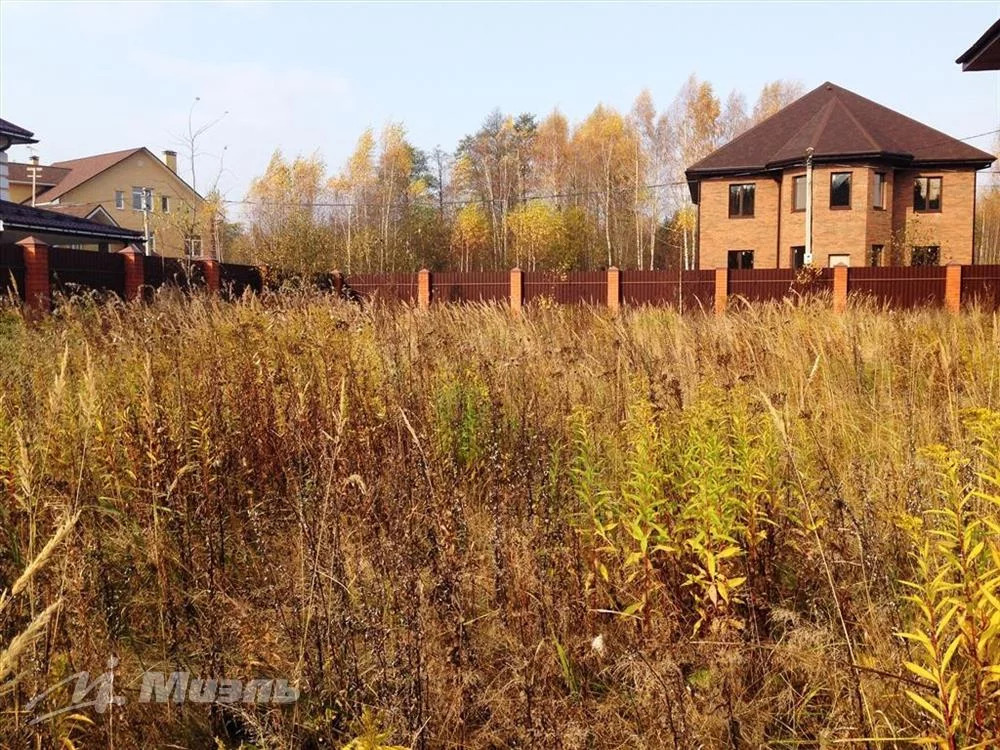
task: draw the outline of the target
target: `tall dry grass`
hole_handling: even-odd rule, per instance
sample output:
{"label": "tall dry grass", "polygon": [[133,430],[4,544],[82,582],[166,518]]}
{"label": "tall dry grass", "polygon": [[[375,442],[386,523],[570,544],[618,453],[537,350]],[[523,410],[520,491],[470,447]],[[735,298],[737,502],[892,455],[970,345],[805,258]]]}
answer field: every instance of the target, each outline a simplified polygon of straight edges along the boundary
{"label": "tall dry grass", "polygon": [[[513,317],[505,310],[471,307],[416,311],[362,310],[303,292],[226,304],[203,298],[141,306],[68,305],[50,319],[29,324],[12,312],[0,317],[0,591],[13,585],[40,555],[46,557],[0,611],[1,645],[18,644],[16,684],[1,698],[0,744],[21,747],[183,746],[352,747],[907,747],[919,739],[948,749],[996,744],[1000,653],[1000,323],[992,314],[888,313],[859,308],[842,317],[813,306],[751,309],[719,318],[634,310],[614,319],[601,311],[559,308]],[[139,704],[137,678],[144,668],[238,677],[287,676],[303,689],[292,707]],[[122,709],[28,725],[22,708],[36,692],[82,669],[101,672],[109,654],[121,659],[116,686],[130,700]]]}

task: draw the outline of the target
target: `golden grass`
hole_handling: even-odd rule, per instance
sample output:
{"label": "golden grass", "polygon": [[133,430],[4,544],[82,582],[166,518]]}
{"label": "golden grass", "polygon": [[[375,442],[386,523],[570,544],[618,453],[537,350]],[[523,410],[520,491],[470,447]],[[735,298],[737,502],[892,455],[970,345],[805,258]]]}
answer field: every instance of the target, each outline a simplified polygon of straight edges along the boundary
{"label": "golden grass", "polygon": [[[819,305],[754,307],[719,318],[643,309],[612,317],[602,310],[554,308],[513,316],[503,309],[363,310],[302,291],[229,304],[199,297],[140,306],[67,305],[52,318],[30,324],[11,312],[0,318],[0,487],[3,498],[0,581],[15,581],[38,556],[46,558],[0,615],[4,645],[31,628],[45,602],[63,601],[44,643],[19,660],[23,681],[4,701],[0,743],[131,747],[255,743],[272,747],[397,745],[405,747],[908,747],[916,738],[954,749],[997,740],[997,691],[1000,439],[1000,323],[994,314],[895,313],[859,308],[837,317]],[[171,707],[136,704],[136,676],[149,667],[237,677],[286,676],[304,695],[294,707]],[[86,722],[26,724],[18,711],[34,692],[82,668],[100,673],[109,654],[117,655],[126,707]],[[79,512],[71,542],[58,546],[61,528]]]}

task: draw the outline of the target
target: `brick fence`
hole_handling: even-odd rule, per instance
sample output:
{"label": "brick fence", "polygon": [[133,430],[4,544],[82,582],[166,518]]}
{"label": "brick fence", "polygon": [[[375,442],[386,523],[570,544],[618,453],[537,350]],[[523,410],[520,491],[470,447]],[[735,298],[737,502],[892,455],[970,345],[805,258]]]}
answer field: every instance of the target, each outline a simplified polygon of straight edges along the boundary
{"label": "brick fence", "polygon": [[0,295],[17,294],[28,308],[37,311],[50,311],[54,296],[60,293],[69,295],[81,291],[112,293],[125,300],[148,299],[156,289],[165,286],[174,286],[184,290],[202,289],[230,297],[238,296],[248,289],[257,292],[263,290],[264,280],[261,270],[252,266],[219,263],[212,259],[185,260],[144,255],[141,251],[131,247],[117,253],[105,253],[50,246],[31,236],[16,244],[0,246]]}
{"label": "brick fence", "polygon": [[[977,304],[992,309],[1000,309],[1000,265],[804,269],[653,271],[617,270],[560,273],[551,271],[435,272],[424,270],[414,273],[326,274],[316,282],[320,287],[362,302],[401,302],[424,308],[441,304],[472,302],[498,303],[518,312],[525,306],[543,304],[583,304],[606,307],[614,311],[626,306],[648,305],[723,313],[727,308],[754,303],[813,297],[830,300],[833,310],[843,312],[851,299],[867,299],[893,309],[931,306],[958,312],[963,305]],[[265,273],[258,267],[220,263],[211,259],[185,260],[148,256],[132,248],[112,254],[50,247],[30,236],[15,245],[0,245],[0,294],[15,291],[31,310],[49,310],[55,292],[72,293],[81,289],[114,293],[124,299],[148,298],[155,289],[169,284],[185,290],[200,289],[234,298],[247,290],[259,292],[265,287]]]}

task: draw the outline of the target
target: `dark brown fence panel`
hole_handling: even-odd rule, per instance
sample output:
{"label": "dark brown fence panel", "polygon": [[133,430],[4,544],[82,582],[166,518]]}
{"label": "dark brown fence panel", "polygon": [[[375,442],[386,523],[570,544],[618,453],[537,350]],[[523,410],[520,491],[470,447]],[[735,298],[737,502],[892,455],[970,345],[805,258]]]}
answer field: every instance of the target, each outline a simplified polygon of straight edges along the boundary
{"label": "dark brown fence panel", "polygon": [[24,296],[25,269],[23,259],[23,252],[21,247],[15,244],[0,245],[0,297],[6,298],[14,293],[23,300]]}
{"label": "dark brown fence panel", "polygon": [[786,298],[794,299],[832,291],[832,268],[817,269],[761,269],[747,270],[733,269],[728,272],[729,293],[730,301],[735,297],[742,297],[746,302],[755,303],[782,300]]}
{"label": "dark brown fence panel", "polygon": [[400,273],[389,273],[353,274],[346,278],[349,287],[364,298],[370,300],[379,300],[387,302],[400,302],[415,303],[417,296],[417,273]]}
{"label": "dark brown fence panel", "polygon": [[711,309],[714,298],[714,271],[689,271],[663,270],[643,271],[627,270],[622,272],[622,303],[627,306],[635,306],[648,305],[677,307],[682,302],[684,310]]}
{"label": "dark brown fence panel", "polygon": [[557,303],[607,305],[607,275],[605,271],[582,272],[544,272],[524,272],[523,277],[523,300],[525,304],[548,298]]}
{"label": "dark brown fence panel", "polygon": [[892,267],[858,267],[849,269],[848,278],[848,297],[868,297],[880,305],[887,305],[892,308],[910,308],[924,305],[941,306],[944,301],[946,268],[942,266],[929,266],[909,267],[896,266]]}
{"label": "dark brown fence panel", "polygon": [[431,302],[436,303],[481,302],[493,302],[508,303],[510,294],[510,272],[433,272],[431,280]]}
{"label": "dark brown fence panel", "polygon": [[159,256],[147,256],[143,258],[144,264],[144,282],[147,289],[147,298],[151,292],[164,286],[173,286],[187,292],[199,287],[203,287],[205,282],[202,268],[199,263],[177,258],[170,258]]}
{"label": "dark brown fence panel", "polygon": [[259,267],[236,264],[224,263],[220,264],[219,273],[221,292],[227,298],[234,299],[241,296],[248,290],[257,293],[261,292],[263,287],[263,279]]}
{"label": "dark brown fence panel", "polygon": [[1000,309],[1000,265],[974,265],[962,267],[962,284],[961,295],[962,303],[966,305],[977,304],[987,308]]}
{"label": "dark brown fence panel", "polygon": [[124,298],[124,259],[119,253],[103,253],[91,251],[56,247],[50,247],[48,253],[50,285],[53,293],[71,294],[86,291],[112,292]]}

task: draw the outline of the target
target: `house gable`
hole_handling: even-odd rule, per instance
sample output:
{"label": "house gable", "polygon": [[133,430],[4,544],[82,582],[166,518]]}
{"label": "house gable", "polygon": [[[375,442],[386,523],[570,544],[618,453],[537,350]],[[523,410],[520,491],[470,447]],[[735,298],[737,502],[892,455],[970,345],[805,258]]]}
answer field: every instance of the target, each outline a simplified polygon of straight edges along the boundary
{"label": "house gable", "polygon": [[[59,201],[71,201],[73,192],[87,185],[96,179],[109,176],[122,166],[135,166],[137,162],[141,162],[140,167],[146,168],[147,164],[155,170],[161,182],[167,182],[177,195],[194,207],[204,200],[195,190],[145,146],[116,152],[54,163],[53,167],[68,169],[68,173],[57,185],[38,196],[35,202],[40,203]],[[114,196],[109,196],[101,200],[110,200]]]}

